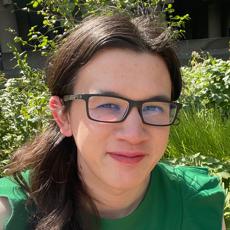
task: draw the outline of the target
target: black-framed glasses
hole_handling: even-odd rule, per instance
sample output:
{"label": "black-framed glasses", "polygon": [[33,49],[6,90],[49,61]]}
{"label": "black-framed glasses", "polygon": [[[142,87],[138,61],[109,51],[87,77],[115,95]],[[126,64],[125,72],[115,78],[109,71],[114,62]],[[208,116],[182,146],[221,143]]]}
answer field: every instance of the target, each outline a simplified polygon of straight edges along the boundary
{"label": "black-framed glasses", "polygon": [[63,97],[63,101],[66,102],[74,100],[85,100],[86,104],[86,108],[87,114],[89,119],[99,122],[110,123],[118,123],[124,121],[129,114],[133,107],[136,107],[144,124],[155,126],[167,126],[171,125],[175,122],[177,115],[179,111],[182,106],[180,103],[164,100],[151,98],[146,100],[139,100],[141,101],[132,100],[122,97],[103,94],[77,94],[75,95],[66,95]]}

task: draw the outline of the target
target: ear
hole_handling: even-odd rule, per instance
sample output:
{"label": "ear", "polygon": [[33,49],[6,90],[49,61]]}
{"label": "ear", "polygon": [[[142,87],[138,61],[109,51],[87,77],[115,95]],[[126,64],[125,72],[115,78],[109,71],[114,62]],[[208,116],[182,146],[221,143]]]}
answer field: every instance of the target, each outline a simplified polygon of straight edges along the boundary
{"label": "ear", "polygon": [[61,100],[58,96],[52,96],[50,99],[49,103],[49,107],[51,111],[53,117],[60,129],[60,131],[63,135],[67,137],[72,136],[72,132],[71,127],[69,120],[69,116],[68,113],[64,112],[64,106]]}

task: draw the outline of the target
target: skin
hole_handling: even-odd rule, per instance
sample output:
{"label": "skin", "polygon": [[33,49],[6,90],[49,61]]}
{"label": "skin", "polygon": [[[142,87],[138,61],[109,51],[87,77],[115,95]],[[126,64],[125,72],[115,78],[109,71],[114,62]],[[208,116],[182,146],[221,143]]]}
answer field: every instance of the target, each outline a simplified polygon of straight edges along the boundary
{"label": "skin", "polygon": [[[169,127],[161,127],[151,126],[143,124],[136,108],[133,108],[126,120],[120,123],[112,124],[95,122],[89,119],[86,114],[85,103],[83,100],[73,101],[70,110],[66,113],[61,112],[62,107],[57,97],[52,97],[50,103],[54,117],[58,124],[62,133],[66,136],[73,136],[76,142],[78,150],[78,166],[85,182],[89,189],[91,196],[97,201],[95,201],[100,213],[104,216],[113,218],[127,214],[138,205],[145,191],[148,184],[150,173],[164,153],[168,141],[169,131]],[[95,93],[107,91],[135,100],[141,100],[160,95],[170,99],[171,91],[171,83],[169,73],[165,64],[159,56],[127,50],[117,49],[107,49],[97,53],[78,73],[78,78],[75,84],[74,93]],[[133,154],[139,154],[143,155],[143,159],[136,163],[121,162],[113,159],[109,153],[121,153],[126,155]]]}
{"label": "skin", "polygon": [[[135,209],[143,197],[147,187],[151,171],[163,155],[167,145],[169,133],[169,127],[161,127],[151,126],[143,124],[136,108],[133,108],[126,120],[120,123],[112,124],[100,123],[91,120],[87,117],[84,100],[73,101],[70,109],[67,113],[63,111],[63,106],[59,98],[54,96],[50,101],[50,106],[53,116],[60,128],[62,135],[74,137],[78,150],[78,164],[82,177],[86,184],[90,194],[93,198],[100,215],[107,218],[118,218],[127,215]],[[170,99],[171,91],[171,83],[169,73],[165,64],[159,56],[145,53],[138,53],[130,50],[112,49],[107,49],[98,52],[79,72],[78,76],[74,89],[74,93],[99,93],[105,91],[109,91],[130,99],[137,100],[147,99],[154,96],[162,95]],[[118,161],[113,159],[109,153],[124,152],[129,154],[134,152],[143,153],[144,157],[140,162],[131,164]],[[223,220],[223,230],[226,228]]]}
{"label": "skin", "polygon": [[7,198],[5,197],[0,197],[0,230],[3,230],[3,223],[9,218],[11,211],[11,209]]}

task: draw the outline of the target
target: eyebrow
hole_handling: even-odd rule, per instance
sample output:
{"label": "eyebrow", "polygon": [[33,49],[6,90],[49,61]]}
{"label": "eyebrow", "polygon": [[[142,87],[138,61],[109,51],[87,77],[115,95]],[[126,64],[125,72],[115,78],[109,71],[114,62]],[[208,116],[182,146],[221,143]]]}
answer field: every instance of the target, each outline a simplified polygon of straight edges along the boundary
{"label": "eyebrow", "polygon": [[[151,97],[141,100],[136,100],[139,101],[151,100],[167,101],[171,101],[171,98],[165,95],[158,95]],[[105,94],[109,96],[113,96],[117,97],[115,96],[129,99],[131,98],[128,98],[118,93],[111,91],[107,91],[100,90],[96,91],[96,93],[101,94]]]}

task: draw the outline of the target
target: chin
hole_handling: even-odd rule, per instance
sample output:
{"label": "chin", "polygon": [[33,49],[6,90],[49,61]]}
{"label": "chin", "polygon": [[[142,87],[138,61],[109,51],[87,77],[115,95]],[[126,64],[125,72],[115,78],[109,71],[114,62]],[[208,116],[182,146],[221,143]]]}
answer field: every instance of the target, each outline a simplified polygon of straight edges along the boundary
{"label": "chin", "polygon": [[137,187],[138,186],[148,180],[148,175],[150,174],[136,174],[130,175],[130,172],[128,175],[124,173],[119,173],[119,175],[113,177],[109,180],[108,181],[111,187],[115,188],[113,189],[125,190]]}

